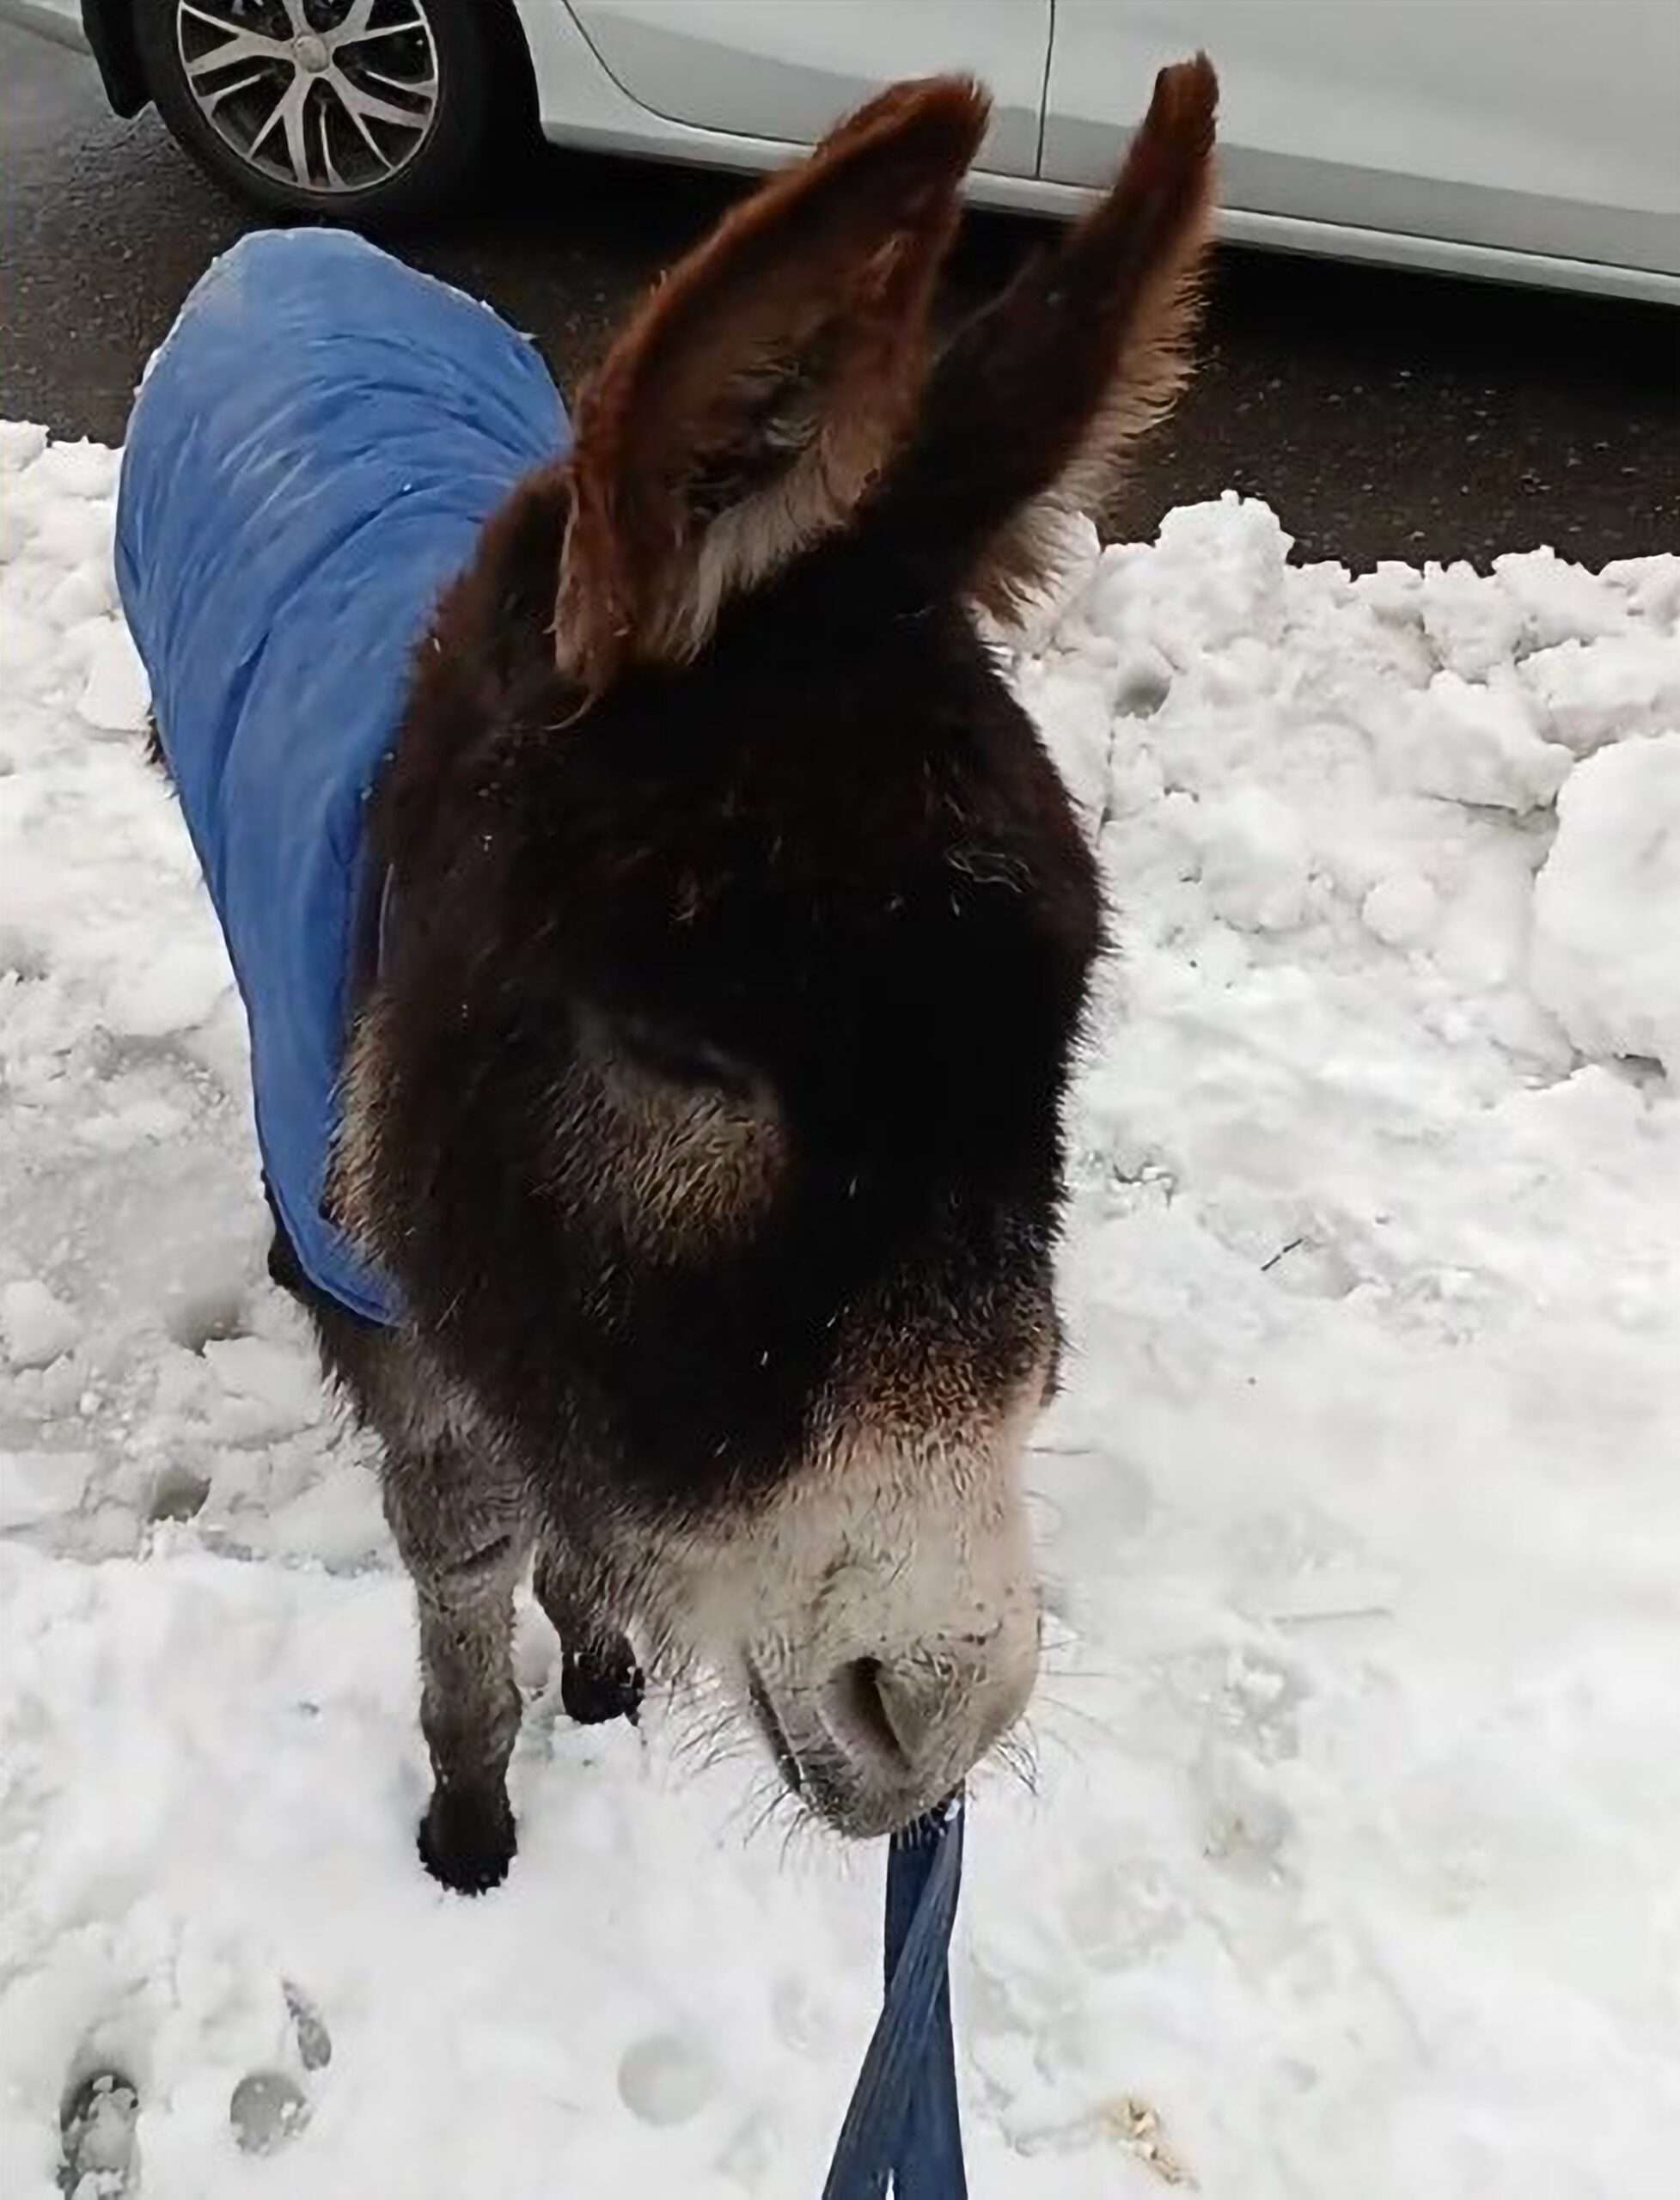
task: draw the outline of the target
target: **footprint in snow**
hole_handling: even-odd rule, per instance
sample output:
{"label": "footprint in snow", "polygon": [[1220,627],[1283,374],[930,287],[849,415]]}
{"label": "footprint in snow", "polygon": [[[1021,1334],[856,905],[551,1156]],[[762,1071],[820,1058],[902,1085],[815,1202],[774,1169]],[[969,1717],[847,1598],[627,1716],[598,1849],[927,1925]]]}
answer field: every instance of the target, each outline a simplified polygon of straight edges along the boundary
{"label": "footprint in snow", "polygon": [[296,2136],[309,2123],[310,2106],[301,2087],[289,2075],[277,2070],[249,2073],[235,2086],[229,2105],[229,2119],[236,2142],[242,2152],[260,2156],[273,2154]]}
{"label": "footprint in snow", "polygon": [[[249,2072],[232,2090],[229,2111],[234,2138],[242,2152],[260,2157],[272,2154],[297,2137],[307,2126],[312,2112],[311,2103],[296,2079],[283,2069]],[[333,2041],[325,2020],[309,1996],[292,1981],[284,1981],[283,1989],[296,2040],[299,2059],[306,2075],[325,2069],[333,2056]]]}
{"label": "footprint in snow", "polygon": [[138,2200],[139,2160],[135,2130],[139,2108],[137,2089],[122,2070],[105,2068],[90,2073],[70,2089],[61,2113],[61,2164],[58,2177],[58,2190],[71,2200]]}
{"label": "footprint in snow", "polygon": [[298,1985],[290,1980],[284,1982],[284,1995],[291,2017],[303,2069],[311,2073],[326,2067],[333,2057],[333,2042],[326,2023],[316,2006]]}
{"label": "footprint in snow", "polygon": [[[229,2100],[229,2120],[235,2142],[242,2152],[260,2157],[274,2154],[302,2133],[312,2114],[311,2104],[297,2080],[283,2069],[250,2072],[235,2085]],[[284,1981],[282,1987],[296,2040],[299,2059],[306,2074],[324,2069],[332,2059],[333,2043],[327,2024],[315,2003],[293,1981]]]}
{"label": "footprint in snow", "polygon": [[631,2044],[620,2061],[617,2085],[623,2104],[643,2122],[655,2127],[667,2127],[687,2121],[702,2109],[716,2091],[719,2075],[712,2056],[700,2041],[675,2032],[646,2036]]}
{"label": "footprint in snow", "polygon": [[[57,2182],[66,2200],[140,2200],[140,2167],[136,2129],[139,2109],[138,2088],[120,2069],[105,2068],[92,2071],[70,2088],[61,2114],[61,2160]],[[229,2106],[229,2124],[240,2150],[256,2156],[271,2155],[299,2135],[309,2122],[311,2105],[298,2081],[283,2070],[250,2072],[234,2087]],[[283,1986],[304,2072],[312,2074],[327,2067],[333,2054],[330,2032],[319,2010],[302,1989],[288,1980]]]}

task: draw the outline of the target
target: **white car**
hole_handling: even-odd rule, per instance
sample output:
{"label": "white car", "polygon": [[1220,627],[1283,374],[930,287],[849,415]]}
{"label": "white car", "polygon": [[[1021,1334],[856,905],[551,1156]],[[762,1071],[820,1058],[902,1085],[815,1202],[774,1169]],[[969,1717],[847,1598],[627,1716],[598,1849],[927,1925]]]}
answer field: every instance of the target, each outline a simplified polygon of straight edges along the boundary
{"label": "white car", "polygon": [[1680,301],[1680,0],[0,0],[0,14],[92,50],[119,113],[154,101],[180,141],[213,173],[269,209],[358,222],[409,214],[448,193],[516,99],[556,142],[755,170],[791,157],[874,87],[893,78],[960,68],[984,78],[997,102],[970,195],[987,205],[1071,213],[1108,174],[1161,63],[1205,46],[1221,71],[1223,234],[1256,244],[1623,295]]}

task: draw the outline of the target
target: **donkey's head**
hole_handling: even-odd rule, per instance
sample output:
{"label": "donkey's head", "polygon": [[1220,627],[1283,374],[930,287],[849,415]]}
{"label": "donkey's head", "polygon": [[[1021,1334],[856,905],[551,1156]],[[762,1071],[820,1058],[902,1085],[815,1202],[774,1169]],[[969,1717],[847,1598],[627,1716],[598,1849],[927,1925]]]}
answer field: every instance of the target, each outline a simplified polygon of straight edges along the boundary
{"label": "donkey's head", "polygon": [[971,605],[1013,600],[1045,579],[1046,514],[1103,492],[1128,439],[1175,392],[1207,224],[1215,79],[1204,60],[1165,72],[1113,194],[928,365],[928,302],[987,107],[969,82],[939,80],[890,90],[742,205],[646,302],[580,400],[571,456],[514,499],[440,614],[378,823],[406,912],[397,952],[352,1062],[344,1175],[351,1213],[400,1280],[429,1342],[539,1482],[569,1543],[666,1650],[710,1665],[765,1734],[787,1780],[837,1827],[868,1834],[901,1824],[950,1788],[1023,1711],[1037,1665],[1038,1606],[1019,1476],[1026,1436],[1054,1375],[1061,1100],[1101,926],[1097,879],[1062,785],[975,626]]}

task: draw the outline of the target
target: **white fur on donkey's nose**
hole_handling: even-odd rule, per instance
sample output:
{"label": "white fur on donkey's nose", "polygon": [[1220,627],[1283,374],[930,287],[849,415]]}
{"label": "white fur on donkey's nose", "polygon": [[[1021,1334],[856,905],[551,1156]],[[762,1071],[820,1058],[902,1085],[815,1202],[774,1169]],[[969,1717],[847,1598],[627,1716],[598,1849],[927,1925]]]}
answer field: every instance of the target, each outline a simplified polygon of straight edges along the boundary
{"label": "white fur on donkey's nose", "polygon": [[949,1521],[894,1563],[831,1565],[821,1572],[819,1591],[781,1603],[779,1624],[754,1640],[743,1654],[745,1697],[788,1785],[840,1833],[870,1838],[901,1827],[948,1796],[1022,1715],[1035,1681],[1039,1656],[1038,1608],[1018,1506],[1008,1508],[981,1538],[951,1534]]}
{"label": "white fur on donkey's nose", "polygon": [[843,1665],[824,1693],[824,1721],[836,1742],[864,1777],[907,1788],[919,1800],[938,1800],[1017,1720],[1029,1699],[1037,1667],[1036,1627],[1033,1625],[1007,1641],[1001,1629],[985,1641],[919,1644],[891,1657],[864,1656]]}
{"label": "white fur on donkey's nose", "polygon": [[669,1633],[728,1678],[792,1791],[839,1831],[864,1838],[896,1830],[947,1796],[1023,1714],[1035,1682],[1039,1659],[1039,1610],[1033,1552],[1020,1479],[1023,1441],[1042,1386],[1036,1374],[1002,1416],[953,1429],[853,1428],[803,1463],[758,1510],[693,1537],[674,1574]]}
{"label": "white fur on donkey's nose", "polygon": [[[831,1775],[818,1807],[845,1830],[880,1831],[915,1815],[948,1794],[1022,1715],[1033,1690],[1039,1662],[1038,1603],[1024,1507],[1017,1493],[1016,1461],[999,1448],[967,1453],[961,1473],[873,1479],[873,1505],[852,1512],[838,1541],[847,1559],[821,1568],[808,1604],[781,1635],[779,1666],[785,1725],[796,1752],[809,1743]],[[860,1473],[847,1492],[854,1506],[865,1483]]]}

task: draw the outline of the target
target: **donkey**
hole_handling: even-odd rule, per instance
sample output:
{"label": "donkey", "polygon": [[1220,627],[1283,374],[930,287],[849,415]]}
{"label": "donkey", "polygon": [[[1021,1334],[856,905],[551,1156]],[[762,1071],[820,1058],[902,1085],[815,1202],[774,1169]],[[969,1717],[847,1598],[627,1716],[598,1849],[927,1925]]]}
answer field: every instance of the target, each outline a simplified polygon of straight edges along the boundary
{"label": "donkey", "polygon": [[533,467],[478,532],[406,663],[400,718],[367,789],[358,940],[347,975],[324,1215],[396,1294],[389,1319],[322,1286],[278,1205],[273,1271],[309,1307],[326,1367],[383,1445],[383,1505],[418,1598],[423,1726],[435,1779],[418,1847],[437,1879],[468,1892],[500,1882],[516,1846],[504,1780],[522,1709],[510,1658],[515,1590],[526,1566],[561,1639],[565,1706],[580,1718],[636,1715],[643,1665],[708,1671],[808,1810],[849,1836],[895,1830],[950,1792],[1023,1714],[1038,1667],[1039,1604],[1022,1489],[1022,1455],[1060,1355],[1053,1274],[1062,1193],[1061,1102],[1104,923],[1096,868],[1062,785],[975,620],[1026,602],[1050,577],[1058,512],[1097,501],[1183,380],[1209,223],[1216,76],[1201,57],[1164,71],[1112,192],[934,357],[930,304],[988,101],[959,77],[891,88],[733,210],[636,311],[579,400],[571,449]]}

